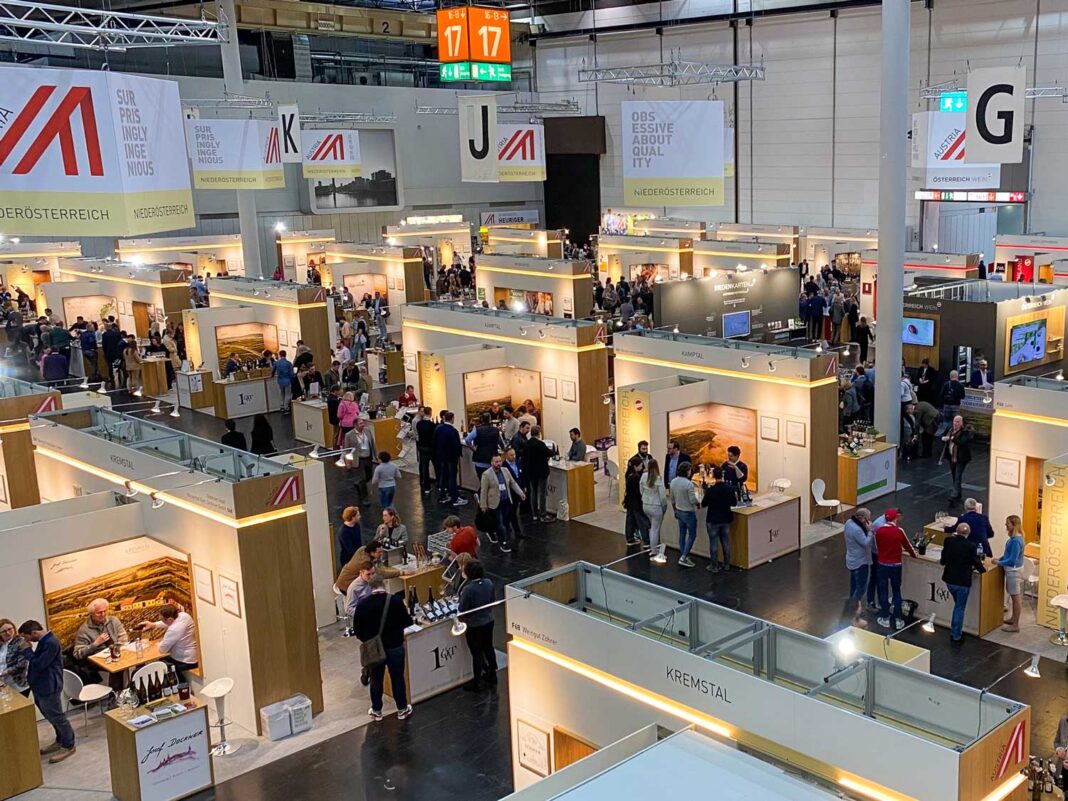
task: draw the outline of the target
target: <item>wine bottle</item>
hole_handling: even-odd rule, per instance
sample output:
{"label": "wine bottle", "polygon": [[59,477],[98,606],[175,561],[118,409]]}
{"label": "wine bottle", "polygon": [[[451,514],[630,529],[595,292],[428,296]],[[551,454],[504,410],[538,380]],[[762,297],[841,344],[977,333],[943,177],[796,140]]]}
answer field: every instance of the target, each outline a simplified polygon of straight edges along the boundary
{"label": "wine bottle", "polygon": [[1053,790],[1053,776],[1052,772],[1047,770],[1045,773],[1043,785],[1043,793],[1047,793],[1052,794]]}
{"label": "wine bottle", "polygon": [[149,699],[148,689],[147,689],[144,676],[142,676],[140,680],[138,690],[137,690],[139,706],[143,706],[148,703]]}
{"label": "wine bottle", "polygon": [[150,691],[151,700],[155,701],[161,699],[162,695],[162,688],[161,681],[158,675],[154,675],[152,678],[152,685]]}
{"label": "wine bottle", "polygon": [[173,693],[173,686],[171,680],[171,672],[174,668],[169,668],[164,674],[162,686],[162,696],[165,698],[169,698]]}

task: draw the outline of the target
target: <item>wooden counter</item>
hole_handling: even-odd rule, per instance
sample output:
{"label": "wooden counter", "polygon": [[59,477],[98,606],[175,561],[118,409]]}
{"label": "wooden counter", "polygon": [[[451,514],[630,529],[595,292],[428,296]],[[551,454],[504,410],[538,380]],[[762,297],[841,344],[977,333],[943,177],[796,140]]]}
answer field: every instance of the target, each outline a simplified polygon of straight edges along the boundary
{"label": "wooden counter", "polygon": [[39,751],[35,706],[32,702],[14,690],[10,688],[7,703],[0,705],[0,751],[3,755],[3,767],[0,771],[0,799],[7,799],[41,786],[43,782],[42,763]]}
{"label": "wooden counter", "polygon": [[187,371],[178,371],[175,377],[178,402],[180,407],[194,409],[210,408],[214,405],[213,378],[211,371],[205,370]]}
{"label": "wooden counter", "polygon": [[[410,628],[405,633],[405,675],[408,703],[417,703],[464,684],[473,678],[473,669],[470,652],[463,637],[453,636],[451,632],[452,618]],[[391,697],[392,685],[387,671],[385,678],[386,695]]]}
{"label": "wooden counter", "polygon": [[560,499],[567,499],[570,517],[572,518],[595,511],[595,467],[587,462],[571,462],[564,460],[549,460],[549,476],[546,483],[546,511],[554,514],[558,513]]}
{"label": "wooden counter", "polygon": [[166,356],[151,355],[144,357],[142,365],[142,385],[144,395],[150,397],[160,397],[166,395],[169,390],[167,383],[166,368],[168,361]]}
{"label": "wooden counter", "polygon": [[[403,352],[398,350],[390,351],[381,351],[369,348],[366,352],[367,371],[372,387],[379,387],[389,385],[404,384],[405,378]],[[385,372],[385,381],[381,380],[383,368]]]}
{"label": "wooden counter", "polygon": [[838,489],[836,495],[844,504],[859,505],[896,491],[896,478],[897,446],[879,441],[872,443],[870,452],[862,451],[856,458],[841,450],[838,454]]}
{"label": "wooden counter", "polygon": [[[105,713],[105,721],[113,795],[120,801],[174,801],[215,785],[211,754],[210,732],[206,705],[198,698],[190,697],[193,709],[139,728],[130,724],[118,709]],[[138,707],[132,718],[148,713],[148,707]]]}
{"label": "wooden counter", "polygon": [[297,441],[317,444],[329,448],[333,448],[334,428],[330,423],[327,402],[322,399],[294,401],[292,405],[292,418],[294,437]]}
{"label": "wooden counter", "polygon": [[[917,602],[916,618],[936,613],[936,624],[949,628],[954,604],[942,578],[943,566],[939,564],[941,547],[931,545],[924,556],[911,557],[907,553],[903,555],[902,596]],[[983,636],[1002,625],[1004,610],[1004,573],[1002,568],[987,559],[985,574],[974,574],[966,610],[963,630],[971,635]]]}
{"label": "wooden counter", "polygon": [[400,429],[400,421],[394,417],[376,418],[370,421],[373,427],[376,444],[378,451],[387,451],[393,459],[400,454],[401,442],[396,436]]}
{"label": "wooden counter", "polygon": [[246,417],[277,410],[279,406],[279,390],[275,381],[267,376],[233,381],[216,381],[212,385],[214,416],[221,419]]}

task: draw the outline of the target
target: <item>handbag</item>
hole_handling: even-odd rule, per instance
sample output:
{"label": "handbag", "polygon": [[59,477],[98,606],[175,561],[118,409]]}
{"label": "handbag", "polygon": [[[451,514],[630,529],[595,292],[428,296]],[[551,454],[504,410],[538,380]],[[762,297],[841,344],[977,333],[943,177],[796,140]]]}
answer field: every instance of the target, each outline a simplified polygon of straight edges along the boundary
{"label": "handbag", "polygon": [[366,670],[382,664],[386,661],[386,653],[382,638],[391,599],[389,595],[385,595],[385,600],[378,633],[370,639],[361,643],[360,652],[361,666]]}
{"label": "handbag", "polygon": [[475,525],[477,529],[483,532],[488,533],[496,531],[496,517],[493,511],[481,508],[476,512]]}

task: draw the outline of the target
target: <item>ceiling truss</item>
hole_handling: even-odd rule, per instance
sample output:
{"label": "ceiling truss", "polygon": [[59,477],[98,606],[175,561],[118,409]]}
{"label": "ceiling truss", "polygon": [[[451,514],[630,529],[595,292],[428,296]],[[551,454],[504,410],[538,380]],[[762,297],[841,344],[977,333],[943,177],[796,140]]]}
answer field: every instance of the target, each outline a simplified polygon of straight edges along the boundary
{"label": "ceiling truss", "polygon": [[719,65],[677,60],[656,64],[640,65],[584,70],[578,72],[579,83],[612,83],[669,87],[755,80],[765,80],[765,69],[763,65]]}
{"label": "ceiling truss", "polygon": [[[965,87],[961,87],[960,80],[954,79],[948,81],[920,88],[920,99],[931,100],[938,100],[943,93],[965,91]],[[1056,86],[1045,87],[1029,87],[1025,89],[1025,97],[1030,99],[1039,98],[1058,98],[1068,104],[1068,87]]]}

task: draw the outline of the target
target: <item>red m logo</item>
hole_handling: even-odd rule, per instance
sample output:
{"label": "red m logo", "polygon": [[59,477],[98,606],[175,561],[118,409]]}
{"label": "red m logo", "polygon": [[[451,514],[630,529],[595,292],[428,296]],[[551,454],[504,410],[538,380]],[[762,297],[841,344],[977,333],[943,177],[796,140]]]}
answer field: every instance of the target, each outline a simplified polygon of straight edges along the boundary
{"label": "red m logo", "polygon": [[[77,110],[80,114],[89,174],[93,176],[102,176],[104,172],[91,88],[75,86],[68,90],[14,168],[13,173],[17,175],[27,174],[32,171],[53,141],[58,137],[65,175],[74,176],[79,174],[78,162],[71,119]],[[0,167],[4,164],[58,87],[42,84],[37,89],[0,140]]]}
{"label": "red m logo", "polygon": [[518,154],[520,160],[533,160],[535,156],[534,130],[530,129],[519,129],[511,136],[499,150],[498,159],[502,161],[514,160]]}
{"label": "red m logo", "polygon": [[332,134],[326,136],[312,154],[310,158],[311,161],[321,161],[326,160],[345,161],[345,154],[344,139],[342,134]]}
{"label": "red m logo", "polygon": [[265,164],[280,163],[281,161],[279,133],[277,128],[272,128],[269,133],[265,156]]}

